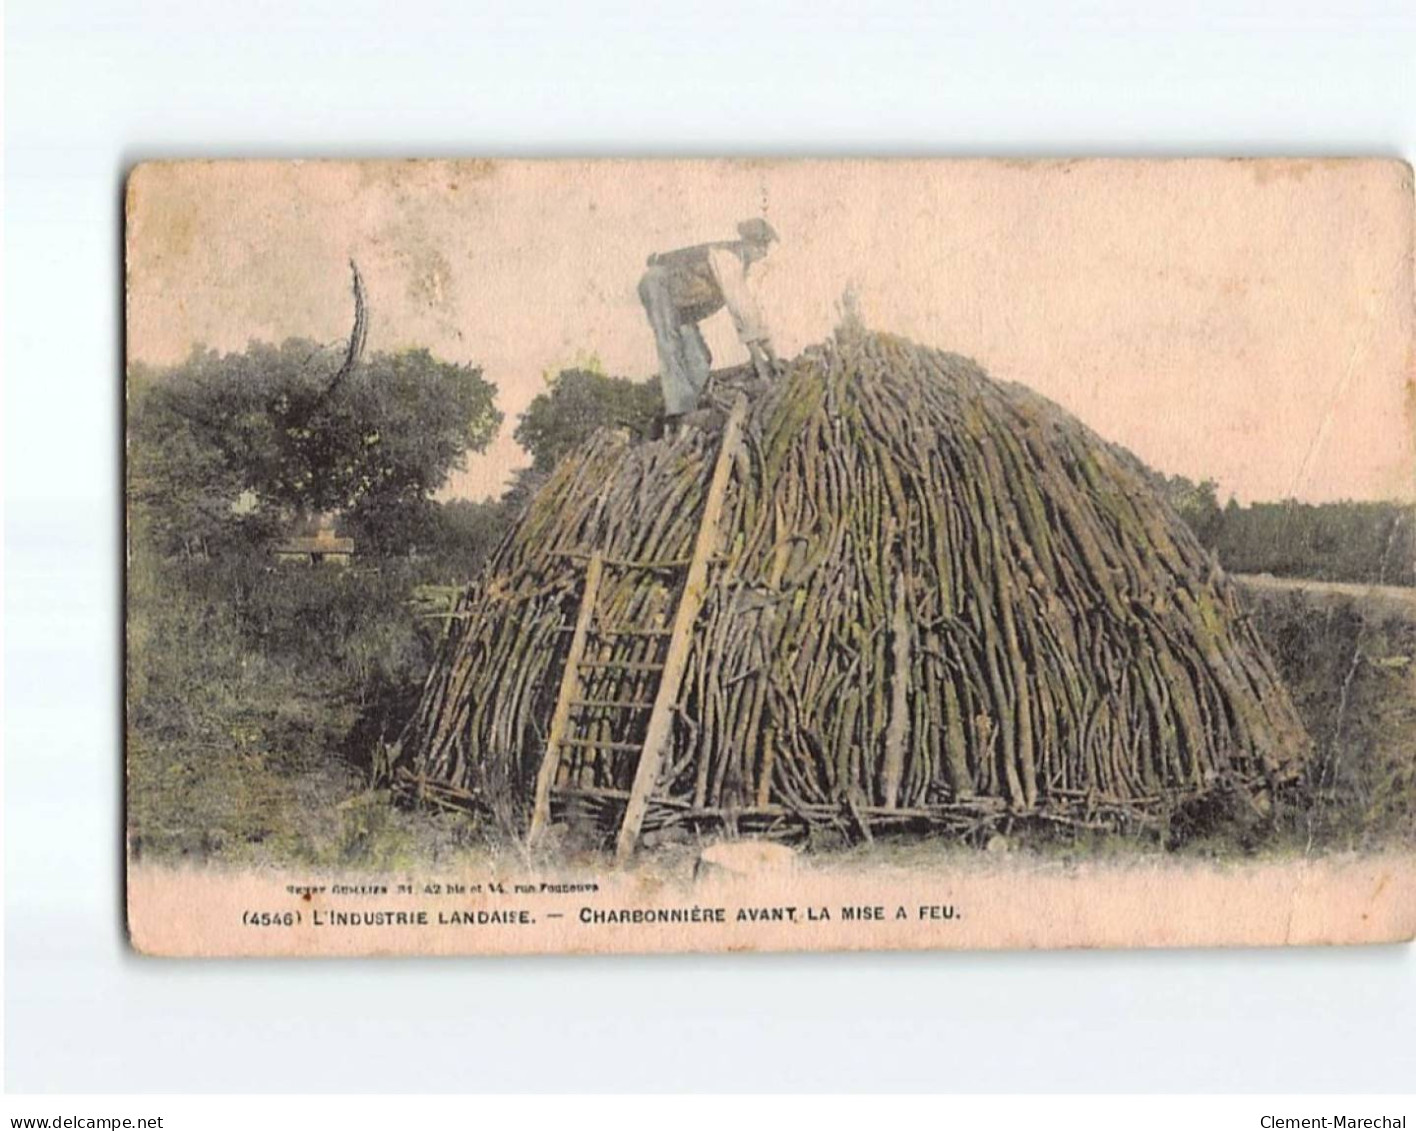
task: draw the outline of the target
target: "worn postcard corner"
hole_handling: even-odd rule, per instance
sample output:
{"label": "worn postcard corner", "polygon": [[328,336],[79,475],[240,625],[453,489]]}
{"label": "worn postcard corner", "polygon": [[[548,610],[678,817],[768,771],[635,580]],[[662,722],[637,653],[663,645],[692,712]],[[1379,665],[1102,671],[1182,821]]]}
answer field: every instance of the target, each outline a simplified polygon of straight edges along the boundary
{"label": "worn postcard corner", "polygon": [[1416,931],[1416,379],[1411,166],[1394,160],[200,162],[141,164],[127,180],[127,919],[134,950],[151,956],[486,954],[926,948],[1335,944],[1410,940]]}

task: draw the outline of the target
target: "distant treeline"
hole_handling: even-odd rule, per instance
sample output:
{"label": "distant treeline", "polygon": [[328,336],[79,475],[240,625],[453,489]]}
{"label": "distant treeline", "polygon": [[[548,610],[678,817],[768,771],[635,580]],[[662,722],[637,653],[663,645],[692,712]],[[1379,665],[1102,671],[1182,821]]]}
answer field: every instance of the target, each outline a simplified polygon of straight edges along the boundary
{"label": "distant treeline", "polygon": [[1224,569],[1237,573],[1263,573],[1331,581],[1416,586],[1416,507],[1392,502],[1342,502],[1314,504],[1291,501],[1239,505],[1232,497],[1226,505],[1219,504],[1214,481],[1196,483],[1178,475],[1161,481],[1168,498],[1207,548],[1215,551]]}

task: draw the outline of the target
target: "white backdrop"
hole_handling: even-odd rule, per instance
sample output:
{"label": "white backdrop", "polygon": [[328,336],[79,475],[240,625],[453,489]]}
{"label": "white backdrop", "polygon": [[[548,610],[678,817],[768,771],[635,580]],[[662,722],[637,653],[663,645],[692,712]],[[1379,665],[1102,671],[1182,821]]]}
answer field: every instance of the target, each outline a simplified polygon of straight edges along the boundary
{"label": "white backdrop", "polygon": [[119,481],[122,175],[138,159],[187,155],[926,154],[1416,154],[1416,10],[1408,4],[1190,3],[1153,18],[1137,4],[891,5],[829,3],[509,4],[502,9],[447,3],[11,0],[6,25],[5,723],[6,1088],[19,1091],[151,1091],[579,1089],[1392,1090],[1416,1079],[1416,951],[1409,947],[1349,951],[867,955],[507,961],[161,962],[130,955],[121,934]]}

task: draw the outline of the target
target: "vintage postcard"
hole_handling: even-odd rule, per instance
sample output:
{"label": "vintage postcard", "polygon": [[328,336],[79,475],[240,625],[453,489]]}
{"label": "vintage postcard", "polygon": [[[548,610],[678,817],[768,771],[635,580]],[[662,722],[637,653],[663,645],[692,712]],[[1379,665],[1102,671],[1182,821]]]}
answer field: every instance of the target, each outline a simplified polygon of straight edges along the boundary
{"label": "vintage postcard", "polygon": [[892,160],[495,161],[162,162],[138,166],[127,181],[127,901],[132,944],[150,955],[368,955],[1354,943],[1409,940],[1416,931],[1416,428],[1412,169],[1395,160],[939,161]]}

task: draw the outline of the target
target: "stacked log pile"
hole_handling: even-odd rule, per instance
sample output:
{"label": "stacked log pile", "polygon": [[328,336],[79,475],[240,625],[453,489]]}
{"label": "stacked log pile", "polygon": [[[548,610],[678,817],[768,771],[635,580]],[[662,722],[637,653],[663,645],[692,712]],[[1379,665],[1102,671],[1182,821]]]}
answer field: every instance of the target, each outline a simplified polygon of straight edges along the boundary
{"label": "stacked log pile", "polygon": [[[753,395],[721,522],[721,547],[692,643],[673,742],[646,826],[680,820],[776,825],[849,819],[868,837],[871,828],[920,820],[961,827],[1003,813],[1102,824],[1142,819],[1221,787],[1260,791],[1295,775],[1308,747],[1301,723],[1231,584],[1153,489],[1143,465],[1031,390],[990,380],[971,360],[856,330],[803,353],[774,385]],[[673,568],[692,546],[718,441],[714,431],[692,429],[670,440],[642,443],[605,432],[563,462],[455,610],[453,623],[394,767],[425,796],[477,801],[522,826],[553,711],[587,555],[597,550],[607,562],[595,612],[601,623],[638,626],[644,632],[605,645],[617,660],[644,660],[641,688],[629,673],[586,692],[606,704],[653,696],[653,663],[674,609]],[[579,751],[563,767],[556,794],[612,816],[635,773],[635,721],[612,705],[584,725],[623,748]]]}

